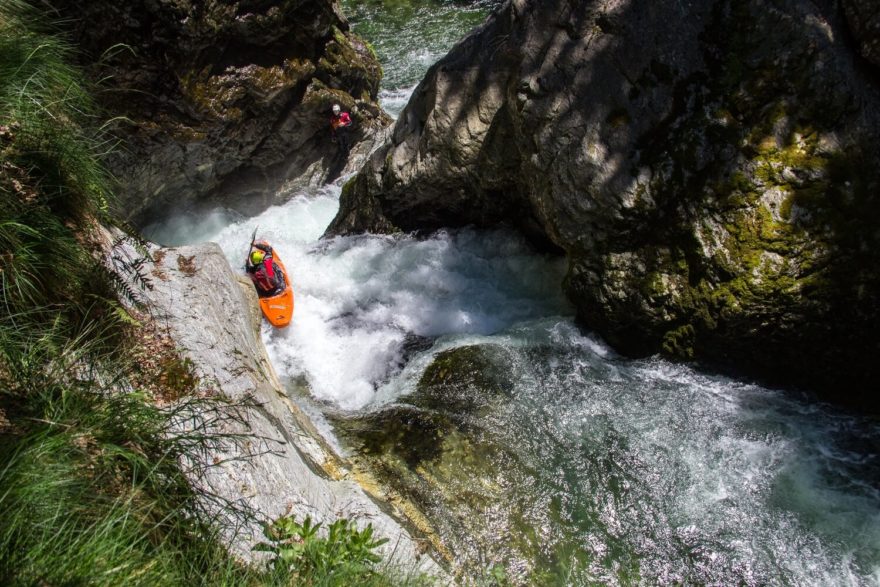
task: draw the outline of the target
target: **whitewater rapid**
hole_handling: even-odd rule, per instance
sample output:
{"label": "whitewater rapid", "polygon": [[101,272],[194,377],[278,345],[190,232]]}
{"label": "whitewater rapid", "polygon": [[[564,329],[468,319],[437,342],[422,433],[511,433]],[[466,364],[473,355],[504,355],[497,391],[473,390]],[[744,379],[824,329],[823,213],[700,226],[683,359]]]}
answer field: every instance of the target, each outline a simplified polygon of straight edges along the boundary
{"label": "whitewater rapid", "polygon": [[[565,261],[532,252],[519,237],[509,231],[445,231],[420,240],[406,235],[319,239],[338,209],[338,185],[305,192],[250,219],[222,210],[197,216],[179,214],[151,230],[151,238],[166,245],[218,241],[233,268],[241,270],[253,230],[276,246],[291,275],[297,301],[292,326],[280,332],[263,323],[263,338],[275,367],[291,393],[319,421],[323,411],[362,417],[406,401],[437,354],[470,345],[492,349],[512,384],[492,410],[468,422],[483,445],[501,447],[503,461],[455,461],[445,470],[426,468],[451,482],[440,493],[477,496],[448,506],[449,519],[432,519],[463,564],[485,569],[498,562],[516,584],[880,585],[880,423],[800,396],[702,372],[656,358],[634,361],[617,356],[603,341],[575,325],[572,308],[560,293]],[[482,0],[466,3],[415,1],[390,5],[344,0],[356,31],[372,41],[387,73],[379,99],[392,116],[399,114],[424,71],[498,2]],[[318,425],[337,448],[328,423]]]}
{"label": "whitewater rapid", "polygon": [[438,352],[468,345],[490,345],[503,349],[514,385],[508,402],[478,424],[486,441],[506,448],[516,463],[475,483],[507,489],[490,497],[499,504],[490,511],[474,510],[459,531],[481,539],[460,553],[469,560],[503,559],[510,568],[534,569],[540,563],[525,559],[498,537],[543,531],[544,550],[581,562],[566,571],[565,585],[593,581],[626,585],[621,573],[633,565],[648,583],[880,585],[880,460],[880,424],[796,396],[696,371],[658,359],[631,361],[619,357],[598,338],[583,332],[573,322],[573,310],[560,293],[565,261],[535,253],[511,231],[444,231],[420,240],[407,235],[367,235],[319,240],[338,208],[339,187],[330,186],[300,195],[253,218],[237,218],[221,211],[198,218],[179,217],[156,236],[172,243],[218,241],[233,268],[241,269],[253,231],[273,244],[288,267],[297,299],[292,326],[280,332],[263,323],[263,338],[278,374],[292,387],[305,388],[317,405],[338,413],[366,413],[405,399]]}
{"label": "whitewater rapid", "polygon": [[565,262],[533,253],[521,239],[506,231],[478,232],[470,230],[438,233],[422,241],[409,236],[360,236],[318,240],[338,208],[339,187],[331,186],[299,196],[281,206],[272,207],[256,217],[218,227],[230,218],[219,212],[199,221],[181,219],[158,236],[168,242],[182,242],[180,238],[217,241],[233,267],[242,267],[253,231],[273,244],[288,269],[296,295],[293,327],[278,332],[264,323],[263,336],[278,373],[290,379],[305,379],[314,397],[347,410],[360,409],[383,397],[378,392],[404,364],[404,344],[414,340],[429,341],[441,336],[495,333],[521,321],[554,314],[571,315],[573,311],[560,292]]}

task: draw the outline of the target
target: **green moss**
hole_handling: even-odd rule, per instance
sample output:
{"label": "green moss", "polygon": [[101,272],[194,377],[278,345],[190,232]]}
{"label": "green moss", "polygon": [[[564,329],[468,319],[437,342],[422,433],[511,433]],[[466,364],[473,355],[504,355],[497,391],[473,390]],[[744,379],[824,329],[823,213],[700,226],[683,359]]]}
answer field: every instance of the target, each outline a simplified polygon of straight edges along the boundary
{"label": "green moss", "polygon": [[182,125],[178,125],[171,128],[169,132],[174,139],[183,143],[194,143],[202,141],[207,138],[207,134],[203,131],[192,127]]}
{"label": "green moss", "polygon": [[354,95],[360,95],[366,90],[372,100],[377,96],[379,83],[382,77],[382,69],[374,53],[362,38],[350,33],[345,33],[334,27],[331,41],[327,43],[323,55],[319,61],[316,75],[326,84],[331,87],[345,87]]}
{"label": "green moss", "polygon": [[362,39],[364,45],[367,49],[372,57],[376,62],[380,62],[378,55],[372,43],[366,39]]}
{"label": "green moss", "polygon": [[504,382],[508,379],[505,374],[499,370],[492,358],[494,353],[500,352],[498,348],[490,345],[473,345],[444,351],[435,357],[420,379],[417,388],[422,398],[420,405],[431,407],[437,398],[446,408],[451,401],[458,406],[457,411],[472,410],[477,407],[477,395],[489,398],[504,393],[505,387]]}
{"label": "green moss", "polygon": [[301,59],[287,59],[280,65],[261,67],[254,65],[239,69],[235,75],[211,75],[210,66],[184,73],[179,80],[184,97],[196,108],[221,120],[237,121],[242,118],[247,101],[253,99],[261,100],[270,99],[279,92],[293,87],[305,81],[315,73],[316,67],[310,61]]}
{"label": "green moss", "polygon": [[793,194],[785,197],[780,206],[780,210],[779,211],[780,215],[785,221],[790,222],[792,215],[792,209],[794,202],[795,198]]}
{"label": "green moss", "polygon": [[662,348],[665,353],[671,356],[689,361],[695,357],[694,346],[696,335],[694,327],[690,324],[686,324],[668,332],[663,336]]}
{"label": "green moss", "polygon": [[[653,172],[651,192],[655,203],[639,217],[648,219],[638,236],[651,245],[641,257],[650,267],[643,281],[628,278],[627,285],[648,302],[646,314],[638,318],[655,345],[660,342],[663,352],[679,358],[748,355],[747,361],[759,361],[755,356],[778,342],[764,335],[769,317],[813,315],[839,294],[851,290],[858,274],[877,284],[880,214],[876,145],[847,144],[836,152],[820,138],[834,134],[845,143],[857,134],[876,134],[871,129],[842,128],[851,99],[835,88],[829,92],[813,79],[815,55],[780,46],[784,37],[766,37],[768,45],[754,46],[756,31],[731,24],[750,21],[751,4],[737,1],[716,9],[705,40],[719,51],[708,57],[713,75],[695,80],[706,92],[694,92],[695,79],[674,80],[676,95],[688,98],[675,102],[674,124],[654,129],[640,141],[640,166],[650,166]],[[658,246],[674,246],[679,259],[650,266]],[[659,72],[643,74],[646,88]],[[695,244],[682,236],[696,232],[701,236]],[[793,37],[800,33],[786,24],[786,34]],[[632,307],[620,305],[610,311],[625,312]],[[772,27],[765,19],[756,25],[768,30]],[[676,278],[673,284],[662,279],[661,274]],[[724,345],[740,346],[729,354]],[[843,275],[836,285],[830,275]]]}
{"label": "green moss", "polygon": [[348,40],[343,32],[337,27],[333,25],[332,31],[332,35],[334,39],[338,44],[343,46],[348,45]]}
{"label": "green moss", "polygon": [[653,298],[661,296],[668,295],[664,273],[656,271],[649,274],[645,279],[643,283],[642,294],[647,298]]}
{"label": "green moss", "polygon": [[732,174],[728,188],[729,190],[744,193],[752,192],[755,186],[741,170],[737,170]]}

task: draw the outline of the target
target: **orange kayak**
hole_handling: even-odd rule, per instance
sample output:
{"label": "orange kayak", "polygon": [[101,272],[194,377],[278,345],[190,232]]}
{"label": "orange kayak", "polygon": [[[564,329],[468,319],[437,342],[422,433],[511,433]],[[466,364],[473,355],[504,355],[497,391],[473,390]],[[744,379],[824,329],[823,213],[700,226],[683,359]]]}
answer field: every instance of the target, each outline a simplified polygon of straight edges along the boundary
{"label": "orange kayak", "polygon": [[259,300],[262,312],[268,321],[276,328],[284,328],[291,322],[294,309],[294,296],[287,270],[273,248],[271,253],[275,264],[281,269],[284,279],[285,285],[285,289],[280,293],[270,297],[260,297]]}

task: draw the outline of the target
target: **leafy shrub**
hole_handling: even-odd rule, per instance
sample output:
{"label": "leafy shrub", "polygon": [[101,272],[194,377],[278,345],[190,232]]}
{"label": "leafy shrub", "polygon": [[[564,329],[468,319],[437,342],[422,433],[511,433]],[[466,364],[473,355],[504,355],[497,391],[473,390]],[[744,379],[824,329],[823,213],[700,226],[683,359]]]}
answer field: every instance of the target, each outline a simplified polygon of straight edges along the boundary
{"label": "leafy shrub", "polygon": [[319,533],[322,523],[314,524],[309,516],[301,523],[289,516],[284,516],[264,526],[264,535],[269,541],[258,544],[254,549],[272,554],[271,563],[277,576],[286,576],[309,585],[320,579],[321,583],[338,584],[351,584],[353,580],[360,584],[375,584],[382,578],[373,568],[382,558],[373,551],[388,539],[374,540],[371,524],[359,531],[354,523],[340,518],[329,525],[326,535]]}

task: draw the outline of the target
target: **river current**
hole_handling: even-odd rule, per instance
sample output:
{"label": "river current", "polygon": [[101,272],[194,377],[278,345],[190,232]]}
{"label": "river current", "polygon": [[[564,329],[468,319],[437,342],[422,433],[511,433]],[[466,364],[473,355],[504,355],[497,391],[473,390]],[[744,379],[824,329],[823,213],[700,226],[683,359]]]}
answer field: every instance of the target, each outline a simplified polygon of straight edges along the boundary
{"label": "river current", "polygon": [[[241,267],[253,229],[274,244],[289,269],[297,298],[292,326],[280,332],[264,325],[263,336],[276,369],[293,390],[308,390],[307,406],[332,435],[320,412],[358,416],[406,403],[436,356],[463,347],[486,348],[504,372],[505,390],[470,428],[469,455],[480,454],[478,443],[496,447],[486,459],[468,460],[440,486],[474,496],[431,512],[453,518],[437,524],[463,566],[462,575],[478,576],[499,567],[516,583],[557,585],[614,584],[880,585],[880,423],[805,398],[655,359],[633,361],[618,356],[597,337],[576,327],[572,309],[560,293],[565,261],[535,253],[518,236],[506,231],[449,230],[424,238],[370,235],[319,240],[338,207],[338,185],[307,191],[250,219],[219,212],[196,219],[181,216],[154,230],[150,237],[166,244],[218,241],[233,267]],[[344,2],[356,30],[373,42],[386,70],[384,106],[395,115],[424,71],[457,38],[482,19],[492,3],[421,2]]]}

